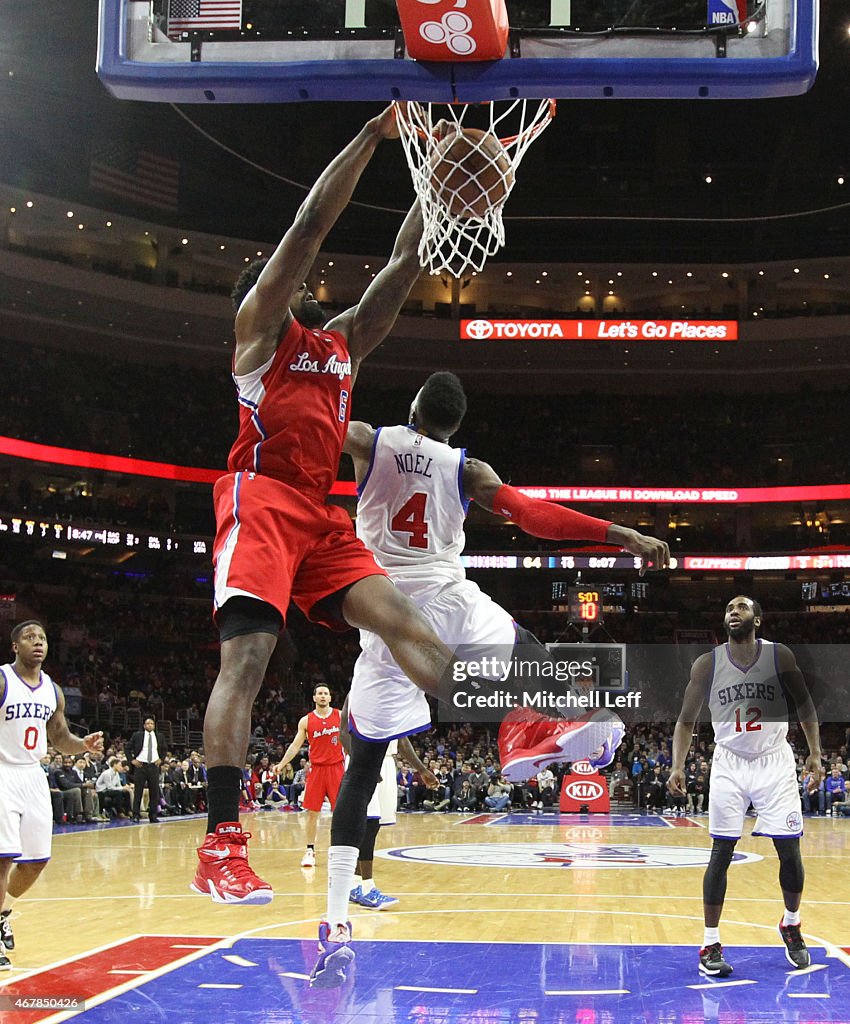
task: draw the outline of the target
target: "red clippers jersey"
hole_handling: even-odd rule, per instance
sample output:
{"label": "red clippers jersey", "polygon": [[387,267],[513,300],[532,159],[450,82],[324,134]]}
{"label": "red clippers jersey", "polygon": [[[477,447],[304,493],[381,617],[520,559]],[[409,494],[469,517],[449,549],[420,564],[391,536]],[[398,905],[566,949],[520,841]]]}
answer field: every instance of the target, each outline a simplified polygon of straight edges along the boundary
{"label": "red clippers jersey", "polygon": [[344,754],[339,738],[340,724],[340,713],[338,709],[331,709],[330,713],[326,718],[322,718],[314,712],[310,712],[307,717],[307,729],[309,748],[309,758],[311,765],[333,765],[343,762]]}
{"label": "red clippers jersey", "polygon": [[339,332],[307,329],[294,320],[281,340],[273,357],[251,373],[234,377],[240,409],[239,433],[227,459],[230,472],[249,471],[273,477],[320,501],[324,501],[335,479],[349,419],[351,383],[351,363],[346,340]]}

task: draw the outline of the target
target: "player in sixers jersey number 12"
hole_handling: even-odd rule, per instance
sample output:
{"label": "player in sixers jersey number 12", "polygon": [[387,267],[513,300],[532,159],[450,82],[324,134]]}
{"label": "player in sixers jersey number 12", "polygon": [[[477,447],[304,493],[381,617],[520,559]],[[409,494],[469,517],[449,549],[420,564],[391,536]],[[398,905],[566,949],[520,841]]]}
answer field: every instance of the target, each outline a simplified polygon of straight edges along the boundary
{"label": "player in sixers jersey number 12", "polygon": [[809,966],[810,957],[801,933],[799,910],[805,876],[800,851],[802,820],[795,759],[788,741],[788,696],[793,702],[810,751],[806,766],[818,782],[822,774],[818,716],[793,654],[786,646],[757,638],[763,611],[755,600],[739,594],[727,604],[723,623],[729,641],[695,660],[674,734],[672,767],[667,787],[676,795],[685,796],[684,763],[702,704],[708,702],[715,739],[709,806],[709,829],[714,843],[703,885],[705,933],[699,956],[699,971],[708,976],[726,977],[733,972],[720,943],[719,924],[725,898],[728,868],[742,833],[745,814],[752,802],[758,816],[752,834],[772,838],[780,863],[779,880],[786,909],[778,927],[788,961],[797,969]]}
{"label": "player in sixers jersey number 12", "polygon": [[[351,388],[362,360],[387,336],[420,271],[418,248],[423,222],[416,202],[402,225],[390,260],[368,287],[359,303],[329,322],[304,281],[325,238],[347,204],[360,177],[382,139],[399,137],[393,110],[389,108],[369,122],[320,175],[270,260],[248,266],[234,288],[235,326],[234,376],[240,410],[239,432],[228,459],[228,471],[213,487],[216,516],[214,605],[221,641],[221,667],[206,709],[204,739],[208,770],[208,823],[192,888],[220,903],[266,903],[272,898],[272,887],[255,874],[247,860],[247,839],[237,822],[242,772],[250,734],[252,707],[292,600],[312,620],[333,628],[365,628],[381,636],[410,680],[435,695],[452,662],[452,652],[437,638],[413,603],[395,589],[354,531],[347,512],[325,501],[334,481],[349,420]],[[380,756],[352,774],[350,841],[357,851],[362,817],[380,773]]]}
{"label": "player in sixers jersey number 12", "polygon": [[100,753],[103,746],[102,733],[97,732],[80,739],[70,733],[64,712],[65,702],[62,691],[41,668],[49,648],[43,624],[35,620],[28,620],[13,627],[11,635],[14,662],[0,666],[0,909],[0,971],[12,968],[6,951],[15,948],[10,918],[13,903],[31,887],[50,859],[53,817],[48,781],[39,761],[46,754],[48,741],[60,752],[73,755],[88,751]]}
{"label": "player in sixers jersey number 12", "polygon": [[328,798],[331,808],[335,806],[344,771],[344,752],[340,742],[340,710],[331,707],[331,693],[327,686],[320,684],[313,689],[314,710],[300,719],[296,736],[275,768],[278,775],[298,755],[305,743],[309,743],[309,758],[310,764],[303,795],[302,805],[307,813],[306,850],[301,863],[302,867],[315,867],[315,845],[319,815],[325,798]]}

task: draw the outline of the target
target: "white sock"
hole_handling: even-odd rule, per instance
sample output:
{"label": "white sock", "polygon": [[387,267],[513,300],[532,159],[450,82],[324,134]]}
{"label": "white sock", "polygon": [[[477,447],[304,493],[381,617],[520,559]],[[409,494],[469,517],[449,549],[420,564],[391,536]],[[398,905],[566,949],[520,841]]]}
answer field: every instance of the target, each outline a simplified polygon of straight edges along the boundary
{"label": "white sock", "polygon": [[359,849],[351,846],[331,846],[328,851],[328,884],[327,921],[332,928],[347,922],[348,897],[352,888],[356,865],[359,857]]}
{"label": "white sock", "polygon": [[799,910],[794,912],[790,911],[786,908],[784,912],[782,926],[796,925],[800,925],[801,921],[801,916]]}
{"label": "white sock", "polygon": [[12,896],[11,894],[7,892],[4,900],[2,906],[2,911],[11,911],[14,907],[17,901],[17,897]]}
{"label": "white sock", "polygon": [[352,889],[362,885],[362,877],[358,874],[353,875]]}
{"label": "white sock", "polygon": [[362,883],[362,890],[364,894],[369,894],[377,888],[372,877],[368,879],[364,879]]}
{"label": "white sock", "polygon": [[720,943],[720,936],[719,927],[710,928],[706,926],[704,929],[703,949],[715,943]]}

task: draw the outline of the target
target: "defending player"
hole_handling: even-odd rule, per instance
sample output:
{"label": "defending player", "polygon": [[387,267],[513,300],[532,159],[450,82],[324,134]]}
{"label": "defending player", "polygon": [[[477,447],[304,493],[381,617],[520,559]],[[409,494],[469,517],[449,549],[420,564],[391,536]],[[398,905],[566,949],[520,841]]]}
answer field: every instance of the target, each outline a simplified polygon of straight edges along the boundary
{"label": "defending player", "polygon": [[800,852],[802,820],[794,754],[787,740],[788,726],[786,694],[792,699],[810,750],[805,766],[818,781],[822,775],[821,751],[817,713],[793,654],[787,647],[756,637],[763,611],[755,600],[739,594],[727,604],[723,623],[729,641],[695,660],[674,734],[671,774],[667,786],[675,795],[685,796],[684,764],[702,704],[708,702],[716,743],[712,765],[708,823],[714,845],[703,883],[705,933],[699,956],[699,971],[707,976],[726,977],[734,970],[724,957],[718,929],[727,887],[727,872],[751,802],[758,815],[752,834],[771,837],[780,862],[779,879],[786,911],[778,925],[788,962],[798,969],[810,965],[810,956],[801,933],[799,910],[805,873]]}
{"label": "defending player", "polygon": [[300,753],[305,743],[309,744],[309,766],[301,805],[306,812],[306,848],[300,866],[307,868],[314,867],[316,862],[315,847],[319,816],[326,796],[333,810],[335,806],[344,770],[344,752],[340,740],[340,711],[331,706],[331,694],[329,688],[323,684],[318,684],[313,691],[314,710],[300,719],[296,735],[279,763],[273,767],[278,776],[290,762]]}
{"label": "defending player", "polygon": [[10,970],[11,963],[4,950],[11,951],[15,946],[10,917],[15,901],[29,889],[44,870],[51,855],[53,817],[48,781],[39,761],[47,752],[48,741],[58,751],[67,754],[103,751],[102,732],[97,732],[80,739],[70,733],[64,713],[65,703],[63,692],[41,668],[48,651],[46,632],[38,620],[27,620],[15,626],[10,634],[15,661],[0,667],[0,771],[0,944],[0,970]]}
{"label": "defending player", "polygon": [[[374,879],[374,851],[378,833],[382,827],[396,825],[399,794],[397,779],[397,757],[401,758],[413,771],[418,772],[423,784],[429,789],[436,788],[438,782],[436,777],[419,758],[408,738],[403,737],[388,744],[380,770],[380,777],[366,810],[366,829],[359,848],[352,889],[349,894],[349,902],[368,909],[386,910],[399,902],[398,898],[384,894],[376,885]],[[348,696],[341,711],[340,740],[348,758],[351,752],[348,707]]]}
{"label": "defending player", "polygon": [[[665,568],[669,563],[669,549],[664,542],[548,502],[531,500],[503,482],[488,464],[466,458],[465,451],[447,444],[466,413],[466,399],[460,380],[451,372],[432,374],[414,400],[407,425],[376,429],[360,421],[350,424],[344,450],[354,458],[359,497],[357,531],[399,588],[419,606],[439,637],[449,644],[483,644],[502,652],[521,647],[522,658],[551,661],[546,649],[466,577],[459,558],[465,539],[463,530],[469,499],[513,521],[531,535],[553,539],[584,539],[619,545],[642,560],[642,567]],[[332,823],[326,944],[312,977],[313,984],[330,986],[342,983],[353,957],[346,920],[346,907],[365,822],[365,808],[372,789],[366,790],[364,777],[374,778],[389,740],[430,729],[432,716],[424,694],[410,682],[383,640],[371,631],[361,631],[361,653],[355,666],[350,695],[351,758]],[[579,722],[557,721],[527,712],[509,715],[500,731],[500,753],[504,774],[521,779],[554,761],[583,759],[602,746],[599,764],[608,764],[622,736],[622,723],[616,716],[596,712]]]}

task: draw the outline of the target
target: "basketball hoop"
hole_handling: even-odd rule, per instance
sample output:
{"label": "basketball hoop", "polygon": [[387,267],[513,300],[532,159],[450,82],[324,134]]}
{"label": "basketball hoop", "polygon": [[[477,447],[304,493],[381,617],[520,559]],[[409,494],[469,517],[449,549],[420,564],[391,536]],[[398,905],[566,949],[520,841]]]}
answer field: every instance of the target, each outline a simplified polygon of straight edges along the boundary
{"label": "basketball hoop", "polygon": [[530,143],[547,127],[555,113],[555,101],[516,99],[499,112],[495,102],[474,105],[408,102],[395,104],[397,122],[415,190],[420,202],[424,227],[419,247],[420,264],[432,274],[447,271],[458,279],[469,270],[481,271],[488,257],[498,251],[505,243],[502,209],[515,183],[515,172]]}

